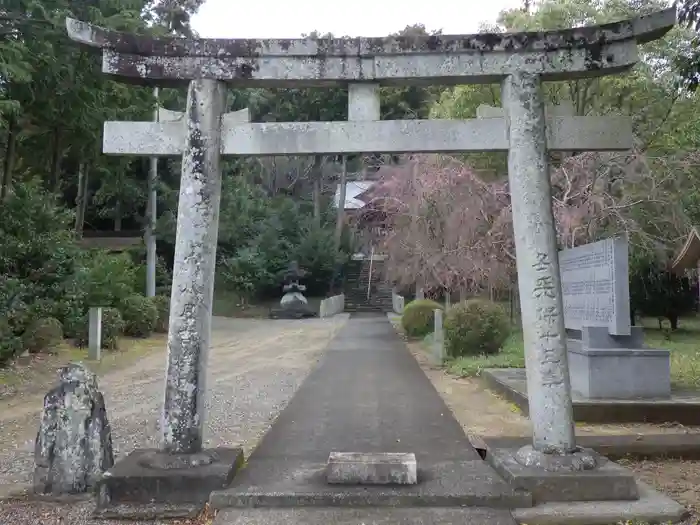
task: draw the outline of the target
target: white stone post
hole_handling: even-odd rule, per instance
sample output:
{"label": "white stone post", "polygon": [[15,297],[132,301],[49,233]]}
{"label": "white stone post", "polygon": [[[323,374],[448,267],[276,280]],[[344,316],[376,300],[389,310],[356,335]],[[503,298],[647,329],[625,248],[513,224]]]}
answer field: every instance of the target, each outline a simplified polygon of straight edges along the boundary
{"label": "white stone post", "polygon": [[102,335],[101,331],[102,325],[102,307],[89,307],[88,354],[88,360],[100,361],[101,357],[101,341]]}
{"label": "white stone post", "polygon": [[436,364],[442,365],[444,360],[444,337],[443,314],[443,310],[438,308],[434,310],[434,324],[433,343],[434,359]]}
{"label": "white stone post", "polygon": [[503,82],[502,97],[510,143],[508,158],[509,179],[521,306],[526,363],[529,412],[533,427],[533,450],[539,453],[569,454],[576,449],[565,331],[556,235],[551,202],[551,191],[546,144],[545,113],[541,81],[537,74],[517,73],[509,76]]}
{"label": "white stone post", "polygon": [[189,454],[201,452],[207,356],[209,349],[221,186],[220,154],[221,148],[221,120],[224,108],[225,90],[224,84],[216,80],[201,79],[190,81],[187,100],[186,119],[186,142],[182,162],[168,338],[167,346],[168,352],[165,397],[161,429],[161,450],[173,454]]}

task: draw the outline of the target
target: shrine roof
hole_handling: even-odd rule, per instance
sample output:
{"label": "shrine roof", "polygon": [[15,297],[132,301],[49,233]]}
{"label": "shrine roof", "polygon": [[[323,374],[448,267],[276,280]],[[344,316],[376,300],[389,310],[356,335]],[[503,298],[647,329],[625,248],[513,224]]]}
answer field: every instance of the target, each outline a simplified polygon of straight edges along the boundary
{"label": "shrine roof", "polygon": [[678,252],[671,264],[671,268],[675,273],[680,274],[687,270],[694,270],[698,268],[698,263],[700,260],[700,234],[696,228],[693,228],[689,233],[684,244]]}

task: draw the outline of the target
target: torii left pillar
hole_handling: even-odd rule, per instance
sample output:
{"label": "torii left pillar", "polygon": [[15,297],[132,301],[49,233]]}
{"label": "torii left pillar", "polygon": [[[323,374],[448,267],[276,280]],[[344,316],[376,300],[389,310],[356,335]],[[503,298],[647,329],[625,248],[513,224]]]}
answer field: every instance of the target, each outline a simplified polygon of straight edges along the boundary
{"label": "torii left pillar", "polygon": [[186,114],[186,141],[182,162],[167,348],[167,370],[165,396],[161,428],[161,449],[172,454],[197,454],[201,452],[204,416],[204,402],[207,355],[209,351],[221,188],[221,126],[226,91],[223,83],[215,80],[204,79],[191,81],[188,92]]}
{"label": "torii left pillar", "polygon": [[206,450],[202,448],[206,388],[207,358],[209,352],[221,188],[221,132],[226,90],[222,82],[209,79],[195,79],[189,83],[186,113],[186,135],[182,162],[167,351],[167,372],[163,411],[160,425],[161,441],[159,450],[137,450],[109,471],[100,485],[96,514],[101,517],[124,517],[124,505],[149,502],[154,515],[181,517],[197,516],[212,491],[228,485],[243,462],[243,452],[241,448]]}

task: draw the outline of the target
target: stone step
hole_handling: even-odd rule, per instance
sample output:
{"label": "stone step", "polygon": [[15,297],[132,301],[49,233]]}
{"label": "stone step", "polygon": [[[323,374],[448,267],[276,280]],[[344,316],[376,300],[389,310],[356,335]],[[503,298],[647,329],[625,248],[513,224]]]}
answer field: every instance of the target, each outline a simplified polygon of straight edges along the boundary
{"label": "stone step", "polygon": [[355,302],[349,301],[345,303],[345,308],[370,308],[383,307],[388,305],[391,306],[391,303],[387,301],[385,302],[361,302],[359,301]]}
{"label": "stone step", "polygon": [[372,525],[451,525],[458,524],[481,525],[515,525],[516,522],[509,511],[475,507],[477,508],[366,508],[362,509],[330,508],[325,509],[317,508],[247,509],[227,509],[218,513],[212,525],[357,525],[361,524]]}

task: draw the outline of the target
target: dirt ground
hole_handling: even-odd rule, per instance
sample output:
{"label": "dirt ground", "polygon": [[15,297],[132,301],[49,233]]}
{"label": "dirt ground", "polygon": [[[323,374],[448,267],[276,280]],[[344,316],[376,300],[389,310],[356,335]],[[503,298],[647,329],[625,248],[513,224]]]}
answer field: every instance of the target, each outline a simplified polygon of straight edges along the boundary
{"label": "dirt ground", "polygon": [[[408,346],[431,381],[464,429],[469,435],[480,436],[528,436],[531,432],[530,422],[515,406],[488,390],[479,378],[459,378],[446,374],[443,370],[431,365],[422,343],[409,342]],[[692,523],[697,524],[700,517],[700,461],[669,460],[659,461],[638,461],[624,460],[620,462],[634,471],[642,481],[665,493],[688,508],[694,516]],[[663,426],[650,424],[602,425],[589,425],[577,424],[576,431],[577,435],[601,435],[681,433],[697,433],[700,440],[700,427],[686,427],[678,425]]]}
{"label": "dirt ground", "polygon": [[[284,407],[315,364],[330,340],[346,321],[348,316],[341,315],[328,319],[314,319],[299,321],[214,318],[207,384],[208,393],[205,435],[205,446],[242,446],[247,456]],[[43,388],[51,374],[41,372],[38,379],[42,392],[28,380],[10,396],[0,400],[0,525],[78,525],[93,524],[108,525],[115,522],[90,520],[91,503],[87,501],[70,505],[32,501],[18,495],[28,487],[33,469],[33,445],[42,403]],[[157,446],[159,416],[164,388],[165,348],[164,343],[125,366],[115,363],[112,370],[99,375],[99,385],[104,394],[112,430],[116,458],[122,457],[137,447]]]}

